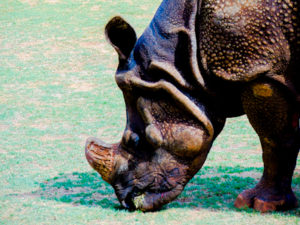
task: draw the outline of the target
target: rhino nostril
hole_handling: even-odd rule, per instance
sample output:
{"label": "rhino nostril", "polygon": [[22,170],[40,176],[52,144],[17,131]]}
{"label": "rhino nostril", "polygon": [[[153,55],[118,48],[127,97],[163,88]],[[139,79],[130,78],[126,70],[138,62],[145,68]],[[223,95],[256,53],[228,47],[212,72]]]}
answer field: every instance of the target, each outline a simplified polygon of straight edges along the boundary
{"label": "rhino nostril", "polygon": [[131,147],[136,148],[138,146],[139,140],[140,139],[138,135],[135,133],[129,130],[126,130],[123,136],[123,143],[124,143],[126,147]]}
{"label": "rhino nostril", "polygon": [[135,147],[137,147],[139,141],[139,137],[136,133],[132,133],[131,138],[130,136],[130,140],[131,144]]}

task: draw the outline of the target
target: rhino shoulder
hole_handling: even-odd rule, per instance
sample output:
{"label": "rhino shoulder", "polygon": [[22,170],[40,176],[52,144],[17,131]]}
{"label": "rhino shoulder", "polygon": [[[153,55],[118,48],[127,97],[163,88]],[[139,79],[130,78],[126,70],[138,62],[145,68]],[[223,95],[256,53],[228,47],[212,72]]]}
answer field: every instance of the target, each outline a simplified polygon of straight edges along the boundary
{"label": "rhino shoulder", "polygon": [[297,20],[296,16],[298,6],[295,1],[284,1],[280,5],[277,1],[259,0],[254,0],[250,1],[246,0],[236,0],[230,1],[212,0],[210,1],[203,1],[203,5],[201,11],[201,16],[199,28],[199,50],[203,66],[213,74],[226,80],[237,81],[247,81],[255,79],[259,75],[269,72],[276,74],[282,74],[291,59],[291,38],[298,36],[293,26]]}

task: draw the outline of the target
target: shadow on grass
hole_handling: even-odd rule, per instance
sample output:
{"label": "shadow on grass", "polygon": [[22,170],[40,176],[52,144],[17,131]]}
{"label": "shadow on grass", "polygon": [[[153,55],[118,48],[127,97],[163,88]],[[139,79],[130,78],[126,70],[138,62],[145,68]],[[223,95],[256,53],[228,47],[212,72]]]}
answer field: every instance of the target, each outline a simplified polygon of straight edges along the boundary
{"label": "shadow on grass", "polygon": [[[169,208],[204,208],[218,210],[239,210],[234,208],[234,201],[238,194],[244,190],[254,187],[258,180],[262,171],[262,168],[224,167],[204,167],[188,184],[180,196],[174,201],[168,205],[164,206],[162,210]],[[114,209],[122,209],[115,195],[112,187],[101,179],[100,175],[94,172],[90,172],[80,173],[76,172],[71,174],[61,174],[40,184],[40,189],[31,193],[44,199],[51,200],[78,205],[84,205],[90,207],[98,207]],[[300,177],[298,174],[293,181],[293,188],[298,199],[300,199]],[[283,213],[286,214],[300,216],[300,208]],[[254,212],[250,209],[244,209],[249,212]]]}
{"label": "shadow on grass", "polygon": [[90,172],[82,173],[75,172],[71,174],[61,174],[58,176],[40,183],[40,188],[32,193],[34,196],[38,196],[44,199],[51,200],[78,205],[84,205],[90,207],[96,206],[98,207],[116,209],[120,208],[120,205],[115,195],[112,187],[108,184],[104,182],[98,174],[94,172]]}

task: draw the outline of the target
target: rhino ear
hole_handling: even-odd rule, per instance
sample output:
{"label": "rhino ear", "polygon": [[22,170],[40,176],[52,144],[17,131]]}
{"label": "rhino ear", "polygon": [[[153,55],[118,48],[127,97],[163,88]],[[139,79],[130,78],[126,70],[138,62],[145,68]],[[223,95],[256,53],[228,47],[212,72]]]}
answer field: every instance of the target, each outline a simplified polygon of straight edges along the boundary
{"label": "rhino ear", "polygon": [[105,33],[107,38],[111,44],[115,49],[119,55],[120,60],[127,60],[135,44],[137,39],[136,34],[133,28],[122,18],[118,16],[116,16],[109,21],[105,28]]}

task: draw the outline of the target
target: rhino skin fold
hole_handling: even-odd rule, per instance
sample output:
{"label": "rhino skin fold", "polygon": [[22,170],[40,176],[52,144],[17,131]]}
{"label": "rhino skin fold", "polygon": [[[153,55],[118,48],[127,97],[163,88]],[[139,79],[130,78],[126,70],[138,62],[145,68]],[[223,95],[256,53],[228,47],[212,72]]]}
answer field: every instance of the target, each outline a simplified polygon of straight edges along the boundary
{"label": "rhino skin fold", "polygon": [[182,191],[187,183],[201,168],[214,141],[223,128],[226,118],[234,117],[246,114],[250,122],[260,139],[263,153],[264,171],[261,179],[254,188],[243,191],[236,199],[235,206],[239,208],[250,207],[262,212],[291,209],[297,207],[297,201],[291,187],[292,178],[300,146],[299,123],[300,103],[300,0],[163,0],[153,19],[140,38],[137,39],[134,29],[121,17],[113,17],[105,27],[106,38],[118,53],[119,61],[115,79],[123,93],[127,115],[127,124],[120,142],[113,144],[107,144],[96,138],[89,138],[86,143],[85,154],[90,165],[114,188],[117,198],[125,208],[147,211],[156,210],[175,199]]}

